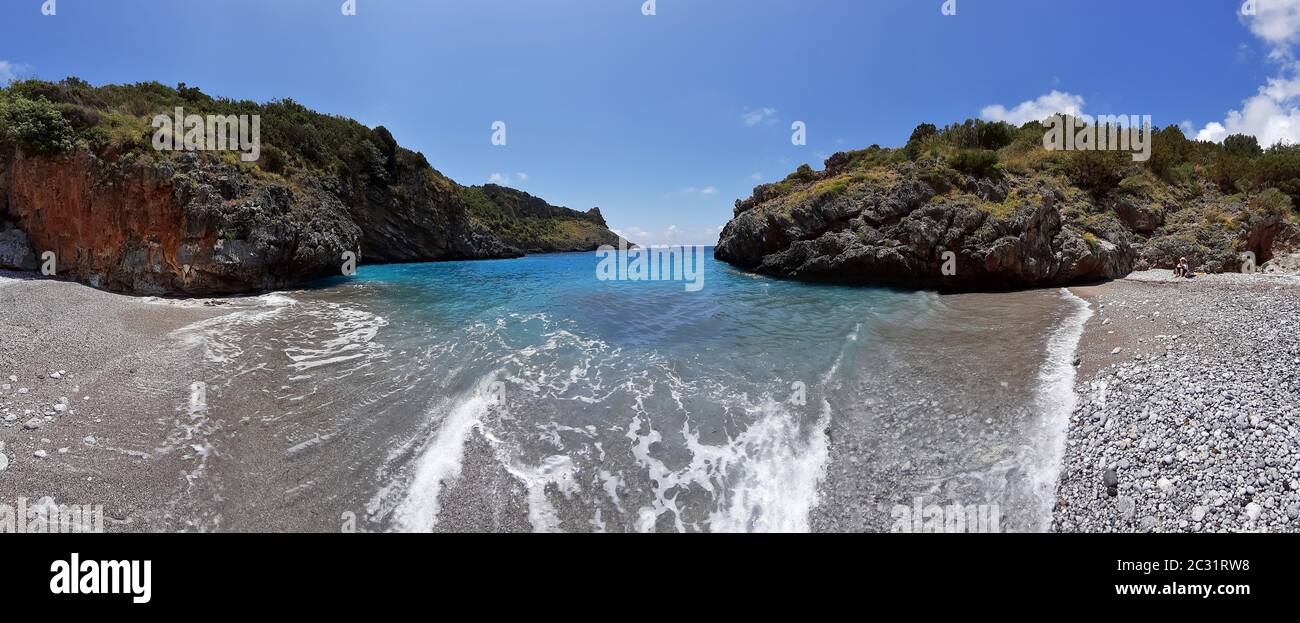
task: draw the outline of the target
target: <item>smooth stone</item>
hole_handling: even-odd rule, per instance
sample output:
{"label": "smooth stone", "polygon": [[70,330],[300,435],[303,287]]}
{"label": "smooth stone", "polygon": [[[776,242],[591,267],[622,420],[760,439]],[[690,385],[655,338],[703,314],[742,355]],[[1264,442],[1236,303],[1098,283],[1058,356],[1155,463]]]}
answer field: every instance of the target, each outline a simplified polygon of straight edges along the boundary
{"label": "smooth stone", "polygon": [[1256,503],[1252,502],[1246,506],[1245,512],[1251,521],[1255,521],[1259,519],[1263,509],[1263,507]]}
{"label": "smooth stone", "polygon": [[1116,505],[1122,517],[1126,520],[1132,520],[1135,515],[1136,507],[1136,501],[1132,498],[1127,496],[1117,497]]}

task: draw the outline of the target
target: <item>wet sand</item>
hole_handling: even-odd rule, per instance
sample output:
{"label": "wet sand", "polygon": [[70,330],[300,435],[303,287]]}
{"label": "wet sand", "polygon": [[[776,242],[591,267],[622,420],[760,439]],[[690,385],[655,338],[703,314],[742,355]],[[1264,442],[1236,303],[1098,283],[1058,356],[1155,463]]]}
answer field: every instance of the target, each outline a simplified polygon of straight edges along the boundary
{"label": "wet sand", "polygon": [[1068,369],[1069,347],[1054,353],[1050,343],[1056,331],[1077,327],[1080,302],[1064,296],[1058,288],[1008,293],[941,296],[938,316],[887,323],[865,341],[866,351],[850,381],[829,398],[833,412],[829,463],[812,520],[815,532],[866,532],[911,531],[897,522],[895,509],[916,505],[1000,506],[999,532],[1043,531],[1051,517],[1051,483],[1054,479],[1070,385],[1043,378],[1044,369]]}

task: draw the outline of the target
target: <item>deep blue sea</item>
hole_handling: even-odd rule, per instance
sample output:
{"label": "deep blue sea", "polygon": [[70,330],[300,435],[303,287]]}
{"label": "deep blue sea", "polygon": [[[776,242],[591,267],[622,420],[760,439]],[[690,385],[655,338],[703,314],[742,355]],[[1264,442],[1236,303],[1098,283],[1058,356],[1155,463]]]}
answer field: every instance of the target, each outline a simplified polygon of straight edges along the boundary
{"label": "deep blue sea", "polygon": [[917,503],[999,505],[1002,530],[1039,530],[1046,525],[1064,425],[1073,401],[1071,356],[1086,307],[1062,290],[949,296],[926,292],[797,283],[750,275],[708,258],[701,289],[690,291],[682,281],[601,281],[595,253],[532,256],[514,260],[363,266],[356,276],[329,279],[310,289],[231,301],[238,311],[182,330],[177,339],[203,353],[210,406],[191,429],[192,444],[204,459],[192,474],[193,526],[209,529],[333,529],[351,517],[359,530],[716,531],[897,530],[896,508]]}

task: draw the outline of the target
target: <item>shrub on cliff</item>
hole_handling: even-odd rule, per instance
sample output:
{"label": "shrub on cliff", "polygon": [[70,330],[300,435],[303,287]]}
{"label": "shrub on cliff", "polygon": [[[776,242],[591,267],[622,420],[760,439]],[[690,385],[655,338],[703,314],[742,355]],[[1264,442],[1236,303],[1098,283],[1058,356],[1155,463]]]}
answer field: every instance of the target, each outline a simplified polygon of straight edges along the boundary
{"label": "shrub on cliff", "polygon": [[1284,216],[1294,214],[1294,202],[1288,195],[1275,188],[1268,188],[1251,199],[1250,204],[1251,210],[1257,214]]}
{"label": "shrub on cliff", "polygon": [[982,120],[969,119],[960,124],[953,124],[943,129],[938,135],[940,139],[953,146],[963,149],[997,150],[1011,144],[1017,137],[1019,129],[1012,125],[1004,122],[990,122]]}
{"label": "shrub on cliff", "polygon": [[951,158],[951,166],[955,169],[964,173],[978,177],[991,177],[996,173],[999,160],[997,153],[992,151],[976,149],[963,149]]}
{"label": "shrub on cliff", "polygon": [[1180,165],[1187,164],[1194,150],[1179,127],[1171,125],[1161,130],[1153,130],[1151,156],[1144,165],[1156,176],[1167,182],[1177,182],[1175,171]]}
{"label": "shrub on cliff", "polygon": [[38,153],[47,155],[61,153],[73,148],[76,133],[71,122],[61,114],[57,105],[42,96],[34,100],[23,97],[5,96],[0,93],[0,142],[15,143]]}
{"label": "shrub on cliff", "polygon": [[[1300,204],[1300,147],[1279,145],[1271,148],[1258,158],[1247,162],[1240,158],[1233,160],[1248,168],[1251,181],[1254,187],[1260,189],[1271,187],[1276,188],[1290,197],[1294,203]],[[1238,174],[1245,175],[1245,171]]]}
{"label": "shrub on cliff", "polygon": [[394,172],[397,165],[398,144],[389,130],[382,125],[376,127],[373,133],[379,150],[385,160],[386,169],[390,172]]}
{"label": "shrub on cliff", "polygon": [[1118,185],[1121,180],[1125,178],[1132,161],[1128,153],[1116,151],[1077,151],[1071,153],[1067,168],[1071,181],[1080,188],[1087,191],[1096,197],[1103,197]]}
{"label": "shrub on cliff", "polygon": [[262,152],[258,164],[266,171],[277,174],[282,174],[286,172],[288,165],[288,158],[282,150],[272,145],[267,145]]}
{"label": "shrub on cliff", "polygon": [[1250,161],[1246,158],[1224,150],[1216,156],[1211,172],[1211,178],[1220,188],[1224,193],[1233,193],[1244,189],[1240,182],[1247,179],[1251,168]]}
{"label": "shrub on cliff", "polygon": [[927,142],[935,138],[938,134],[938,129],[935,125],[927,123],[922,123],[913,130],[907,143],[904,148],[905,153],[909,159],[915,160],[919,158]]}

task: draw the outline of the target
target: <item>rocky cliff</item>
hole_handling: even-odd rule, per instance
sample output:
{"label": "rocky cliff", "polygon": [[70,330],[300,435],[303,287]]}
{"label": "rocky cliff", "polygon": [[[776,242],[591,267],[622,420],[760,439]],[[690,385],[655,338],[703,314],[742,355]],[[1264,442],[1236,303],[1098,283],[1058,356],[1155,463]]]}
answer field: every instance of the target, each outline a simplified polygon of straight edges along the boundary
{"label": "rocky cliff", "polygon": [[551,205],[545,201],[521,191],[490,184],[485,186],[462,187],[461,193],[467,204],[472,218],[493,232],[508,244],[529,253],[592,251],[603,245],[618,246],[618,235],[610,231],[598,207],[585,212]]}
{"label": "rocky cliff", "polygon": [[1138,268],[1172,267],[1179,257],[1188,256],[1197,271],[1238,271],[1248,250],[1262,265],[1294,235],[1296,220],[1291,198],[1275,189],[1228,195],[1218,185],[1194,176],[1171,184],[1122,155],[1044,153],[1040,128],[999,128],[1007,134],[999,139],[972,131],[973,139],[954,135],[964,128],[988,129],[976,121],[943,131],[919,129],[906,149],[876,148],[833,155],[820,172],[805,165],[781,182],[758,186],[751,197],[737,202],[733,219],[723,228],[714,256],[744,269],[785,278],[965,291],[1054,286],[1119,278]]}
{"label": "rocky cliff", "polygon": [[[467,190],[429,166],[423,155],[401,148],[384,128],[369,129],[351,120],[314,113],[290,101],[261,104],[215,100],[191,88],[170,89],[155,83],[95,88],[71,78],[58,84],[35,81],[18,82],[0,91],[0,266],[32,270],[43,252],[54,252],[57,275],[107,290],[148,295],[207,295],[254,292],[300,285],[318,277],[341,274],[350,252],[358,263],[408,262],[518,257],[525,252],[586,249],[588,240],[616,239],[597,211],[586,214],[552,207],[519,191],[495,187],[487,196],[504,198],[496,220],[480,218],[465,200]],[[261,158],[248,163],[230,152],[153,150],[148,116],[180,106],[196,113],[258,114],[262,125]]]}

